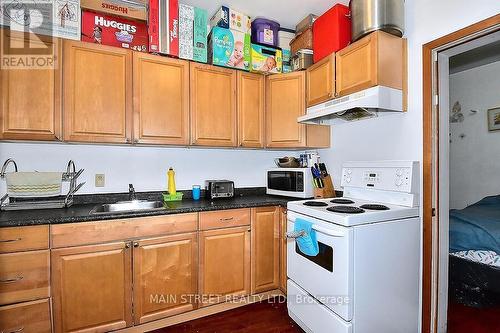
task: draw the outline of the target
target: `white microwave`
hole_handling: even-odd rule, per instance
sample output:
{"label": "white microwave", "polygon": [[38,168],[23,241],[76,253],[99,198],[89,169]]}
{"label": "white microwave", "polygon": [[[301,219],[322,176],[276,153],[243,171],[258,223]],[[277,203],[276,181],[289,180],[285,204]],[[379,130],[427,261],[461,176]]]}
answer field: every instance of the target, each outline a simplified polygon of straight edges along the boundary
{"label": "white microwave", "polygon": [[301,198],[314,198],[313,183],[313,179],[311,169],[307,168],[276,168],[267,170],[267,184],[266,193],[270,195],[276,195]]}

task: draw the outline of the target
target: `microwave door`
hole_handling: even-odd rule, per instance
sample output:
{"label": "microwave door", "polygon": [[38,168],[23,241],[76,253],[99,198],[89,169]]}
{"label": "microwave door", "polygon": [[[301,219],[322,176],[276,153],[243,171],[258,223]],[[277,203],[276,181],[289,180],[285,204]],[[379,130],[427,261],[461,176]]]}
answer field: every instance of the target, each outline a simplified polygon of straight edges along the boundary
{"label": "microwave door", "polygon": [[293,192],[297,191],[297,177],[296,172],[286,171],[269,171],[268,174],[268,188],[274,190]]}

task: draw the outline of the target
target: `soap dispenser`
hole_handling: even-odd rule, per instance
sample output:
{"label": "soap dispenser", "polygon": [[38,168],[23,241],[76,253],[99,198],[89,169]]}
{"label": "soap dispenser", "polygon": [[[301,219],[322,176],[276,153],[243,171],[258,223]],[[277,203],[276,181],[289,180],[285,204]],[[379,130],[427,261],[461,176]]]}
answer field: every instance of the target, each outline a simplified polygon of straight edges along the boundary
{"label": "soap dispenser", "polygon": [[168,191],[171,196],[175,196],[176,194],[175,176],[175,172],[172,167],[170,167],[167,173],[168,181]]}

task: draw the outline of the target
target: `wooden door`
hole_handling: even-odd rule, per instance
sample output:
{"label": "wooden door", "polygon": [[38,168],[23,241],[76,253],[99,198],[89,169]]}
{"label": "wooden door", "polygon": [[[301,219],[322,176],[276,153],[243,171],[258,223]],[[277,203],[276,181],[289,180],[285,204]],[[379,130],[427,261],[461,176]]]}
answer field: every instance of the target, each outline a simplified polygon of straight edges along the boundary
{"label": "wooden door", "polygon": [[134,143],[163,144],[185,145],[189,144],[189,62],[170,58],[151,55],[140,52],[134,52],[133,71],[134,119]]}
{"label": "wooden door", "polygon": [[11,333],[52,333],[51,325],[50,302],[48,298],[41,300],[14,304],[0,307],[0,332]]}
{"label": "wooden door", "polygon": [[64,248],[52,250],[52,257],[51,268],[54,328],[56,333],[69,332],[106,332],[127,327],[132,324],[132,291],[131,244],[123,242],[98,245]]}
{"label": "wooden door", "polygon": [[53,69],[38,68],[34,69],[13,69],[0,66],[0,89],[1,93],[0,108],[0,139],[49,141],[60,140],[62,127],[61,120],[61,45],[58,39],[43,37],[39,38],[32,35],[26,38],[20,33],[1,28],[2,38],[11,43],[20,43],[29,42],[31,47],[36,48],[48,47],[52,48],[56,61]]}
{"label": "wooden door", "polygon": [[279,207],[262,207],[258,208],[252,208],[251,230],[251,269],[252,273],[251,286],[252,295],[258,293],[278,288],[280,284],[279,278],[280,264],[280,211]]}
{"label": "wooden door", "polygon": [[310,67],[306,71],[306,82],[307,107],[308,107],[327,101],[335,97],[335,54],[332,54]]}
{"label": "wooden door", "polygon": [[244,296],[250,294],[250,228],[247,226],[200,232],[200,264],[199,291],[202,302],[201,306],[213,304],[224,301],[224,297],[235,297]]}
{"label": "wooden door", "polygon": [[287,212],[286,208],[281,208],[280,211],[280,287],[283,292],[286,293],[287,287],[287,240],[286,236],[287,228]]}
{"label": "wooden door", "polygon": [[266,79],[266,143],[267,147],[276,148],[292,148],[305,147],[306,143],[306,125],[297,123],[297,118],[305,114],[305,72],[292,72],[294,73],[269,75]]}
{"label": "wooden door", "polygon": [[196,306],[198,262],[197,232],[177,235],[143,240],[134,242],[134,320],[135,324],[139,324],[193,310]]}
{"label": "wooden door", "polygon": [[74,41],[64,41],[64,67],[63,77],[64,87],[63,91],[64,103],[64,138],[68,141],[114,143],[131,143],[132,117],[132,51],[121,48]]}
{"label": "wooden door", "polygon": [[236,106],[236,71],[229,69],[194,63],[190,63],[190,80],[191,84],[190,105],[191,127],[191,141],[192,145],[229,147],[237,145]]}
{"label": "wooden door", "polygon": [[336,92],[338,96],[343,96],[375,86],[380,85],[402,90],[405,85],[406,61],[406,40],[381,31],[377,31],[359,40],[336,53]]}
{"label": "wooden door", "polygon": [[237,80],[238,125],[238,145],[242,147],[260,148],[264,148],[264,127],[265,75],[257,74],[238,71]]}

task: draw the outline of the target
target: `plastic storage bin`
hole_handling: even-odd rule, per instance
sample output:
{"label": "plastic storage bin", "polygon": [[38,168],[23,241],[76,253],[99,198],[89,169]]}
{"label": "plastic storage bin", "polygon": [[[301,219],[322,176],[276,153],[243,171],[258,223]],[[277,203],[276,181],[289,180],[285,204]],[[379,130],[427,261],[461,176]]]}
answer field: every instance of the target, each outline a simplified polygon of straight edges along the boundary
{"label": "plastic storage bin", "polygon": [[336,52],[347,46],[351,40],[351,21],[349,17],[349,8],[341,4],[337,4],[330,9],[314,21],[313,26],[313,38],[312,38],[314,54],[314,62],[317,62],[334,52]]}
{"label": "plastic storage bin", "polygon": [[251,26],[251,33],[252,43],[256,43],[263,44],[275,47],[278,47],[279,42],[278,33],[280,28],[280,24],[272,20],[267,19],[263,18],[257,18],[252,21]]}

